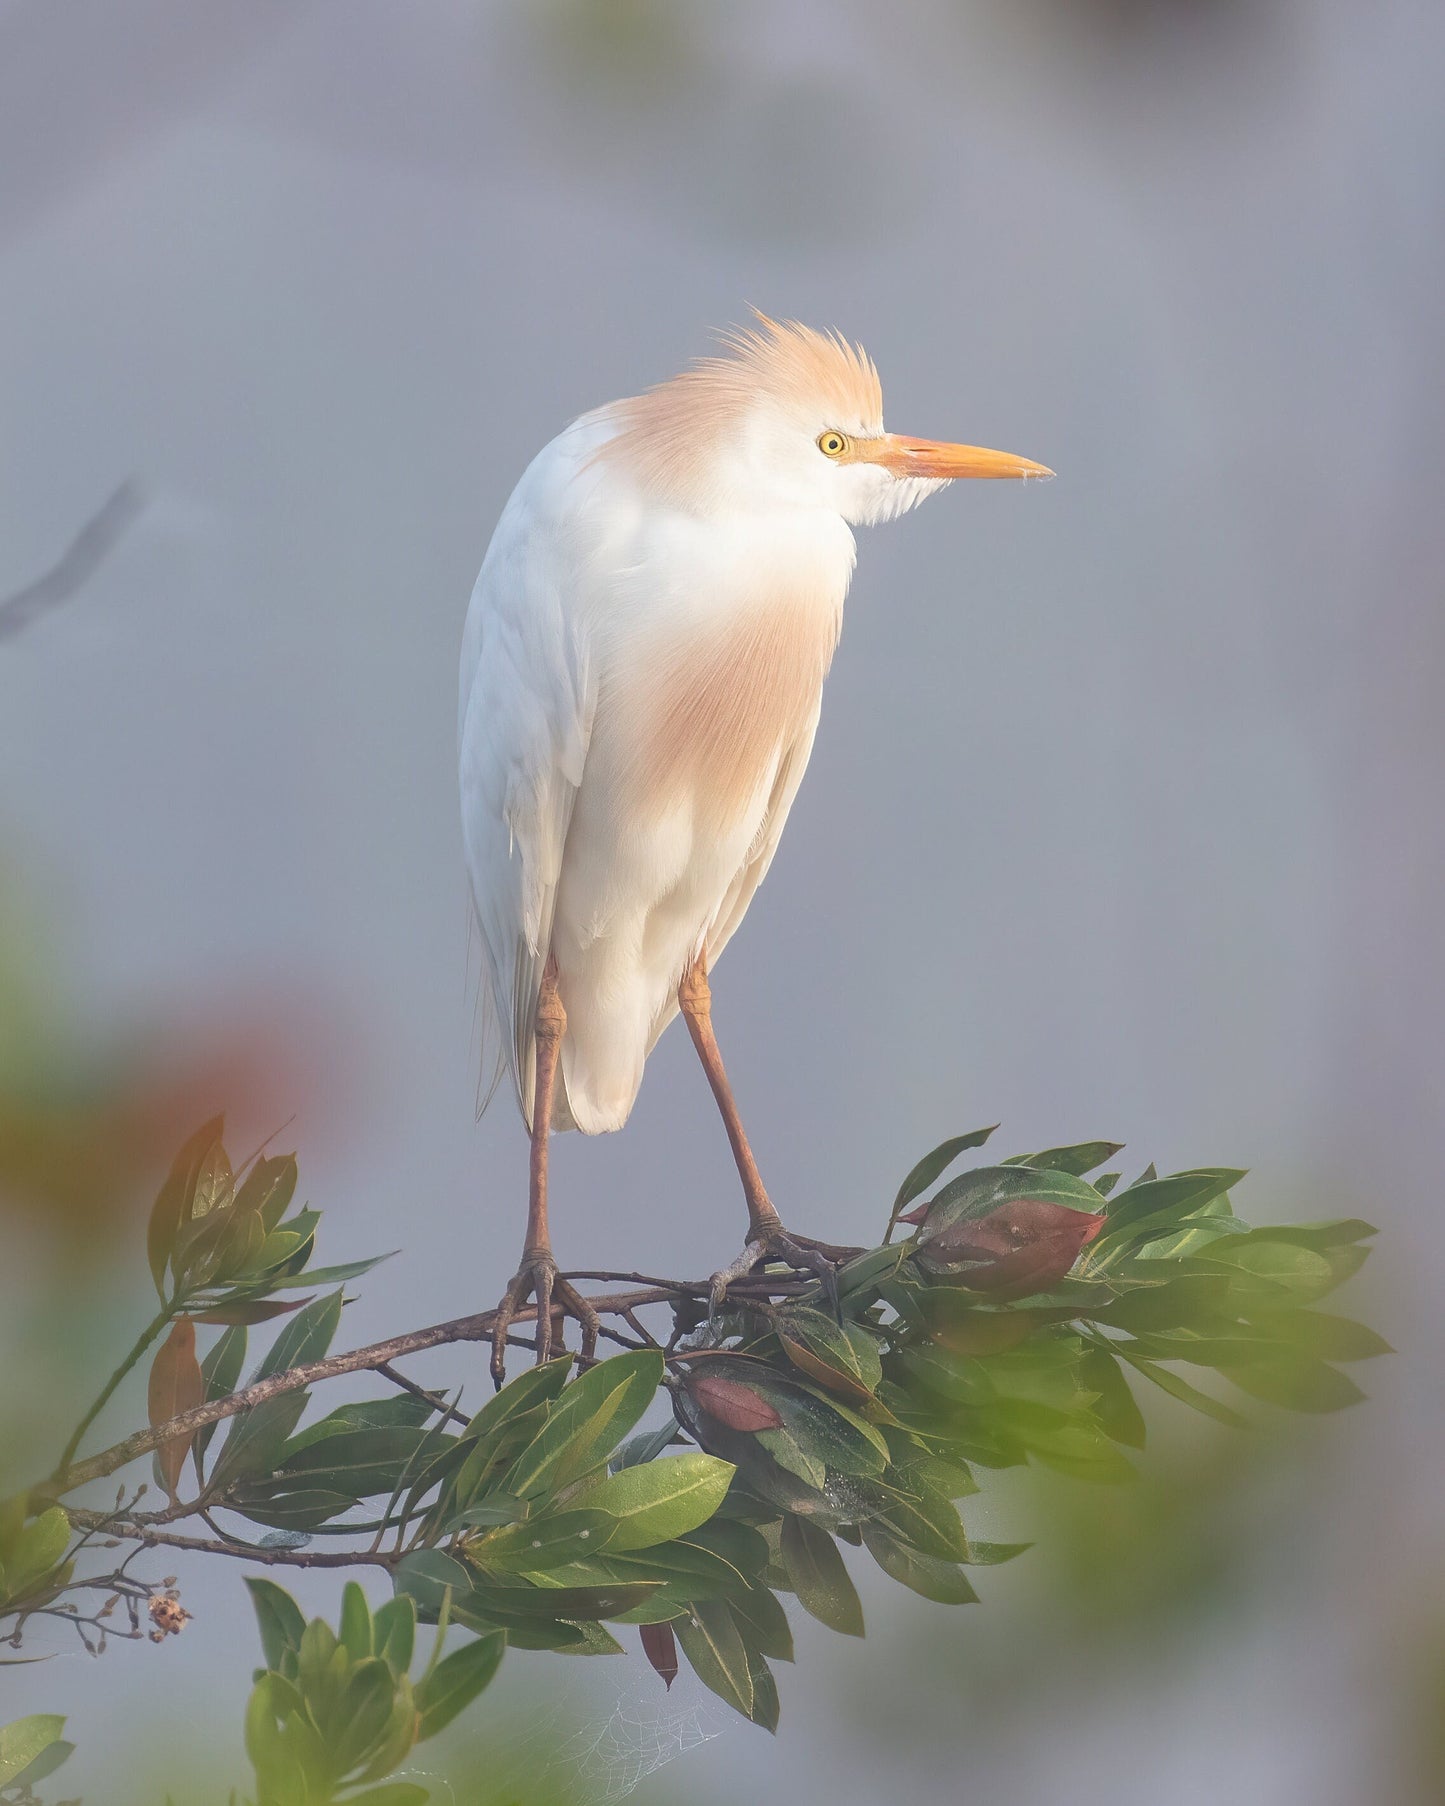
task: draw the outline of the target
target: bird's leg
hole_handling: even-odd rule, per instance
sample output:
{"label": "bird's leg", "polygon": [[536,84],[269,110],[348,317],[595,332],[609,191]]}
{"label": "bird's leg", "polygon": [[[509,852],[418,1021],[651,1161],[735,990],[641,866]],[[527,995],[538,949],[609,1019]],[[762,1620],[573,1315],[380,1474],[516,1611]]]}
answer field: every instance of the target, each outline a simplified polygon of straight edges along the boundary
{"label": "bird's leg", "polygon": [[553,1299],[578,1320],[582,1331],[581,1359],[586,1363],[594,1358],[600,1324],[596,1312],[568,1281],[558,1275],[548,1227],[547,1196],[549,1141],[557,1067],[567,1017],[558,991],[555,961],[549,957],[543,975],[535,1019],[536,1052],[529,1171],[529,1199],[526,1236],[521,1264],[498,1307],[492,1332],[491,1374],[498,1389],[505,1379],[505,1352],[508,1329],[530,1294],[536,1299],[536,1359],[545,1362],[551,1354]]}
{"label": "bird's leg", "polygon": [[739,1257],[711,1277],[711,1309],[716,1310],[725,1298],[728,1285],[768,1259],[783,1260],[797,1269],[818,1274],[833,1309],[837,1309],[835,1263],[822,1248],[788,1235],[765,1188],[738,1112],[712,1025],[710,990],[704,954],[685,972],[678,989],[679,1004],[724,1123],[749,1209],[748,1239]]}

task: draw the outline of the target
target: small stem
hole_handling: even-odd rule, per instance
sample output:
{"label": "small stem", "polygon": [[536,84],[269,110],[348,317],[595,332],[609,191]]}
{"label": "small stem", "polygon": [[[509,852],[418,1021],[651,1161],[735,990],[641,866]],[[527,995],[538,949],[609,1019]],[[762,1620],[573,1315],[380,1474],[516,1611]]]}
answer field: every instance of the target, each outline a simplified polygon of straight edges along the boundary
{"label": "small stem", "polygon": [[216,1539],[191,1537],[107,1517],[103,1514],[70,1508],[72,1520],[105,1528],[107,1532],[148,1547],[165,1546],[184,1550],[224,1555],[268,1565],[287,1565],[299,1567],[341,1567],[359,1565],[392,1567],[398,1558],[391,1554],[366,1551],[318,1551],[277,1547],[260,1547]]}
{"label": "small stem", "polygon": [[451,1406],[442,1396],[429,1391],[399,1372],[391,1363],[382,1361],[377,1364],[375,1371],[402,1390],[427,1403],[447,1420],[466,1427],[470,1422],[470,1417]]}
{"label": "small stem", "polygon": [[177,1307],[177,1300],[164,1301],[161,1309],[143,1331],[125,1358],[112,1374],[100,1393],[74,1430],[54,1471],[59,1475],[69,1468],[86,1431],[98,1416],[121,1383],[139,1361],[159,1333],[169,1322]]}

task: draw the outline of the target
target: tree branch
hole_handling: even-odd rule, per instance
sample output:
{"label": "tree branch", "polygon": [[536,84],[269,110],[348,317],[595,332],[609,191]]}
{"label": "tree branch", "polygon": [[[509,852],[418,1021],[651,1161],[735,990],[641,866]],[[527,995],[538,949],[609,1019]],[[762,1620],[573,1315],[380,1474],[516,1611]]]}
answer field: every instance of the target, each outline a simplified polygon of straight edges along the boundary
{"label": "tree branch", "polygon": [[262,1547],[212,1538],[199,1538],[161,1530],[123,1518],[73,1507],[66,1507],[71,1521],[84,1527],[137,1542],[146,1547],[164,1547],[229,1556],[268,1565],[286,1565],[305,1568],[336,1568],[360,1565],[392,1567],[400,1557],[394,1553],[362,1550],[346,1551],[295,1549],[283,1547]]}
{"label": "tree branch", "polygon": [[[241,1413],[276,1396],[352,1372],[375,1371],[406,1356],[432,1348],[462,1342],[488,1340],[496,1317],[495,1309],[398,1335],[342,1354],[307,1363],[259,1381],[231,1395],[201,1405],[160,1424],[139,1431],[89,1458],[60,1468],[34,1491],[53,1498],[107,1475],[174,1438],[193,1436],[201,1428]],[[623,1316],[645,1306],[709,1298],[710,1282],[655,1281],[638,1289],[595,1295],[589,1301],[599,1313]],[[763,1275],[733,1282],[729,1292],[740,1297],[791,1297],[817,1283],[782,1275],[771,1277]],[[516,1312],[515,1322],[535,1321],[535,1304]],[[632,1277],[615,1274],[564,1275],[616,1280]],[[561,1306],[553,1313],[561,1319]]]}

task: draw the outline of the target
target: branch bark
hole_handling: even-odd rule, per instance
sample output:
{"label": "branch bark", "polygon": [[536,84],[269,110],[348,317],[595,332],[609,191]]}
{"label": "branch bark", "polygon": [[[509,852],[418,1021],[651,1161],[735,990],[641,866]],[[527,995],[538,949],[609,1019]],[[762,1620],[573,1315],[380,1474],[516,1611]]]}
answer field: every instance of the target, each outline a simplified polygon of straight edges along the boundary
{"label": "branch bark", "polygon": [[[406,1356],[452,1343],[489,1340],[497,1312],[489,1310],[402,1334],[342,1354],[307,1363],[262,1380],[231,1395],[200,1405],[163,1423],[139,1431],[95,1455],[61,1468],[34,1489],[36,1494],[55,1498],[115,1471],[173,1438],[190,1437],[201,1428],[241,1413],[276,1396],[352,1372],[377,1370]],[[709,1282],[656,1281],[638,1289],[595,1295],[589,1300],[598,1313],[623,1316],[645,1306],[708,1298]],[[805,1288],[809,1282],[783,1277],[762,1276],[734,1282],[730,1290],[737,1295],[788,1297]],[[514,1322],[535,1321],[535,1305],[518,1310]],[[598,1274],[591,1277],[613,1280],[629,1276]]]}
{"label": "branch bark", "polygon": [[137,1542],[146,1547],[162,1547],[224,1555],[266,1565],[283,1565],[306,1568],[339,1568],[366,1564],[390,1568],[401,1558],[397,1553],[362,1550],[317,1550],[257,1546],[211,1538],[193,1537],[134,1522],[125,1516],[66,1507],[72,1522],[85,1528]]}

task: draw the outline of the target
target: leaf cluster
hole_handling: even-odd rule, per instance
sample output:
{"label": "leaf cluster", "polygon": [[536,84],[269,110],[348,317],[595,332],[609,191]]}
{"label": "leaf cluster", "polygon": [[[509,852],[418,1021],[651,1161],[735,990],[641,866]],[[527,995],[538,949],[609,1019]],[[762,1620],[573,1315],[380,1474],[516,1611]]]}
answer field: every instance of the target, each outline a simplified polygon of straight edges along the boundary
{"label": "leaf cluster", "polygon": [[[1140,1381],[1224,1424],[1242,1425],[1251,1399],[1310,1413],[1338,1409],[1362,1396],[1342,1367],[1388,1347],[1368,1327],[1318,1308],[1364,1262],[1371,1226],[1356,1219],[1252,1228],[1232,1208],[1239,1170],[1207,1167],[1120,1184],[1106,1141],[1053,1148],[948,1175],[992,1130],[951,1137],[919,1162],[898,1191],[882,1243],[845,1261],[832,1294],[783,1272],[743,1288],[707,1323],[680,1287],[672,1337],[574,1371],[567,1355],[522,1372],[471,1416],[376,1364],[394,1389],[305,1421],[310,1392],[293,1384],[212,1425],[162,1441],[155,1464],[174,1516],[227,1512],[262,1532],[252,1549],[265,1560],[303,1562],[328,1537],[388,1573],[396,1596],[373,1615],[358,1587],[348,1586],[335,1633],[268,1580],[251,1581],[266,1652],[246,1720],[261,1806],[318,1806],[333,1799],[402,1806],[425,1795],[384,1777],[488,1682],[505,1645],[585,1655],[621,1653],[620,1626],[636,1626],[646,1657],[668,1685],[686,1660],[703,1683],[756,1724],[775,1729],[780,1705],[774,1665],[794,1657],[785,1598],[839,1633],[862,1636],[864,1616],[848,1563],[859,1555],[920,1596],[948,1605],[975,1602],[974,1572],[1024,1549],[970,1536],[962,1512],[989,1470],[1034,1463],[1086,1482],[1127,1482],[1146,1439]],[[214,1121],[189,1140],[167,1178],[151,1218],[148,1250],[168,1332],[149,1373],[152,1424],[238,1391],[254,1326],[284,1316],[249,1379],[263,1382],[325,1359],[342,1320],[345,1281],[375,1263],[311,1269],[318,1213],[294,1210],[295,1160],[261,1158],[234,1174]],[[0,1510],[0,1610],[53,1596],[69,1581],[66,1513],[18,1501]],[[420,1681],[409,1679],[415,1623],[439,1626],[437,1651]],[[475,1639],[442,1658],[439,1637],[449,1624]],[[143,1534],[144,1525],[118,1510],[113,1534]],[[202,1358],[196,1326],[220,1330]],[[643,1424],[659,1401],[666,1421]]]}
{"label": "leaf cluster", "polygon": [[292,1596],[267,1579],[249,1579],[267,1666],[256,1673],[246,1713],[246,1748],[257,1776],[257,1806],[419,1806],[429,1795],[421,1785],[385,1781],[420,1742],[436,1734],[484,1690],[500,1664],[504,1640],[499,1632],[474,1639],[443,1656],[441,1632],[424,1672],[414,1684],[410,1677],[417,1623],[412,1599],[400,1593],[373,1613],[358,1583],[345,1584],[337,1632],[319,1617],[307,1623]]}

